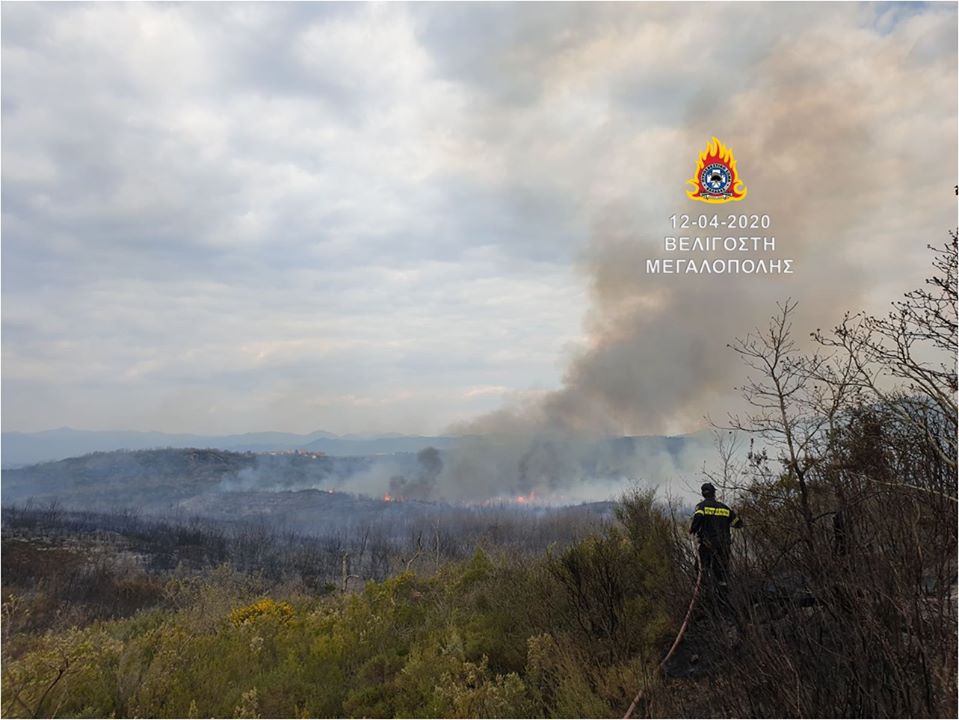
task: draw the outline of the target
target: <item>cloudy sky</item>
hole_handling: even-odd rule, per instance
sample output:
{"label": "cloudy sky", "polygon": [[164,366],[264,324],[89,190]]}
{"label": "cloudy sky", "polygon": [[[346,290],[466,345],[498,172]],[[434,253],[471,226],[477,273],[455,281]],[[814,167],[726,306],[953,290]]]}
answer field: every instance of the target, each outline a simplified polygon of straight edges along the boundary
{"label": "cloudy sky", "polygon": [[[740,376],[724,344],[762,321],[786,294],[798,299],[803,330],[836,321],[842,309],[879,308],[926,277],[929,244],[956,225],[956,4],[644,4],[416,5],[3,3],[2,13],[2,429],[35,430],[59,427],[231,433],[256,430],[433,433],[503,417],[502,407],[630,433],[694,431],[705,414],[730,406]],[[670,214],[716,209],[685,198],[697,155],[714,134],[733,148],[750,195],[735,210],[770,214],[779,257],[795,259],[793,277],[648,277],[644,258],[660,256]]]}

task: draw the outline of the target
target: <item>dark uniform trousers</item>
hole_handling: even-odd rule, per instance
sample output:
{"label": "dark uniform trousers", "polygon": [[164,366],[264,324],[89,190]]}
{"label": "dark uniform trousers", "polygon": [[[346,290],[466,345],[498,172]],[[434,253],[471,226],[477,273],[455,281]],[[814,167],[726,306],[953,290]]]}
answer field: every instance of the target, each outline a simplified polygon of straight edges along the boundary
{"label": "dark uniform trousers", "polygon": [[730,552],[728,546],[715,548],[706,542],[701,542],[699,546],[699,559],[704,574],[709,581],[718,586],[727,586],[729,577],[729,562]]}

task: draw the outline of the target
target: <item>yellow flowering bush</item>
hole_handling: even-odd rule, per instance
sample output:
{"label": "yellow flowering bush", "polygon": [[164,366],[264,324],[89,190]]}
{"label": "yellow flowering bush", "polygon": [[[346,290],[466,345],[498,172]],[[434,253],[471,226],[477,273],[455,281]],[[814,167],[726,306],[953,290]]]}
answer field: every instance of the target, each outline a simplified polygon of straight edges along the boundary
{"label": "yellow flowering bush", "polygon": [[269,618],[284,621],[291,619],[294,614],[293,606],[286,602],[277,602],[270,598],[265,598],[244,607],[236,608],[230,612],[230,620],[233,625],[238,627],[255,621],[259,619]]}

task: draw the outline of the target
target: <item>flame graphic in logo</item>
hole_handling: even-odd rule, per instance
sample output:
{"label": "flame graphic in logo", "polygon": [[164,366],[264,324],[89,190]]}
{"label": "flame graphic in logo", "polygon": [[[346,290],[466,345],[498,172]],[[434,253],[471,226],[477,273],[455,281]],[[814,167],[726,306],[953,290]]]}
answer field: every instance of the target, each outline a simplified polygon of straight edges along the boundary
{"label": "flame graphic in logo", "polygon": [[743,181],[739,179],[736,167],[736,162],[730,148],[726,147],[718,138],[714,136],[704,152],[700,153],[694,177],[686,181],[696,189],[686,191],[687,195],[693,199],[709,203],[722,203],[743,199],[747,194],[747,189]]}

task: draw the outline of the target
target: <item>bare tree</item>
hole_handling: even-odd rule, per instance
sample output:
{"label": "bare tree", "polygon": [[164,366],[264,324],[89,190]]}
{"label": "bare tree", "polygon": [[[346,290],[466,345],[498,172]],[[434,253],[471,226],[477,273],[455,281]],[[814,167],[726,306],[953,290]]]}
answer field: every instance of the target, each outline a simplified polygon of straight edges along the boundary
{"label": "bare tree", "polygon": [[[935,254],[933,265],[935,272],[926,282],[926,287],[905,293],[904,299],[893,303],[893,309],[884,317],[875,317],[861,313],[847,314],[830,335],[818,330],[812,336],[825,347],[842,350],[854,371],[851,380],[867,399],[890,407],[899,419],[925,435],[947,466],[956,471],[957,396],[957,232],[950,232],[951,240],[940,248],[929,247]],[[944,425],[941,432],[935,432],[925,408],[933,408]]]}
{"label": "bare tree", "polygon": [[[738,558],[733,619],[742,632],[734,654],[721,633],[690,629],[704,658],[722,658],[722,669],[700,686],[717,712],[741,716],[796,715],[953,717],[956,712],[956,411],[956,234],[936,255],[926,289],[907,293],[886,318],[849,314],[831,336],[814,332],[820,351],[804,356],[793,340],[791,318],[796,303],[782,303],[768,326],[731,345],[752,371],[742,390],[752,412],[731,419],[730,428],[751,433],[763,446],[748,453],[749,463],[741,473],[725,456],[721,480],[738,483],[740,510],[748,518],[750,553]],[[668,694],[656,699],[666,714],[685,714]]]}
{"label": "bare tree", "polygon": [[[740,390],[752,411],[746,416],[734,415],[730,417],[730,428],[746,433],[778,451],[785,476],[769,477],[765,480],[777,479],[796,486],[807,542],[811,539],[814,519],[810,495],[810,474],[822,458],[822,444],[828,441],[828,433],[843,405],[848,389],[846,373],[828,369],[830,357],[821,354],[803,355],[792,335],[792,316],[797,306],[795,301],[788,300],[777,305],[778,310],[765,329],[758,329],[730,345],[752,372]],[[765,469],[767,456],[765,449],[750,455],[757,470]]]}

